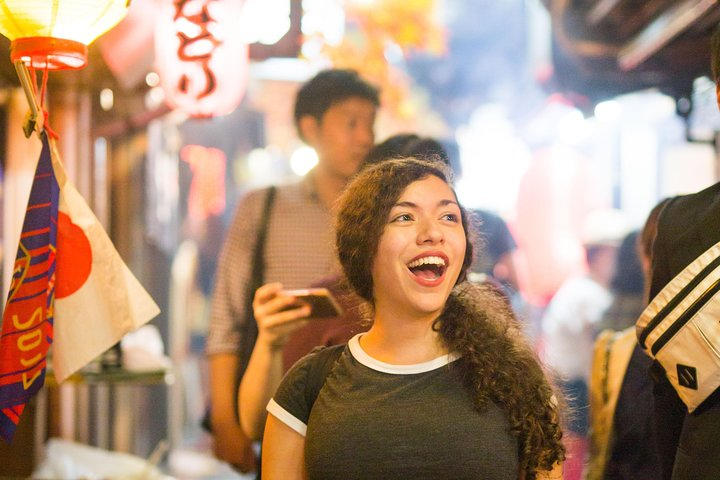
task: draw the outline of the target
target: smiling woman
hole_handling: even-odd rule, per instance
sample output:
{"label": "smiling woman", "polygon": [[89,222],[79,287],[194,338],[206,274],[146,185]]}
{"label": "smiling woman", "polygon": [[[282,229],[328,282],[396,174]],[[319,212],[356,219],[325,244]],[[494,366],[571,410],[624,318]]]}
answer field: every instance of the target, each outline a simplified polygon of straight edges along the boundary
{"label": "smiling woman", "polygon": [[[559,478],[563,456],[557,397],[504,300],[485,288],[464,283],[465,273],[472,260],[472,246],[468,238],[467,216],[451,187],[446,167],[438,162],[407,158],[385,161],[365,169],[352,182],[339,202],[336,231],[337,253],[350,286],[371,305],[372,326],[368,332],[353,337],[329,368],[323,351],[308,355],[290,370],[270,403],[263,445],[263,476],[267,479],[309,478],[328,479],[354,478],[475,479]],[[319,370],[329,371],[316,388]]]}
{"label": "smiling woman", "polygon": [[[408,185],[390,210],[372,265],[371,274],[374,284],[372,299],[377,323],[379,314],[383,316],[383,322],[403,322],[407,320],[424,320],[427,328],[438,317],[450,292],[458,278],[468,246],[461,219],[462,215],[453,191],[444,180],[433,174]],[[363,339],[365,344],[370,343],[375,337],[373,328]]]}

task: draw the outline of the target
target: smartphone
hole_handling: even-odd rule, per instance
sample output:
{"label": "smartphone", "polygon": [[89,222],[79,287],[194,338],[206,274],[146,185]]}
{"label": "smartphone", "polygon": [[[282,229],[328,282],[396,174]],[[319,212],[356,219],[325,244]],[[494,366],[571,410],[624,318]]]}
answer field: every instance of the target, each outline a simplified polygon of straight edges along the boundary
{"label": "smartphone", "polygon": [[311,312],[307,318],[325,318],[339,316],[343,313],[343,309],[329,290],[325,288],[311,288],[309,289],[285,290],[281,294],[296,297],[297,302],[286,309],[294,308],[306,304],[311,306]]}

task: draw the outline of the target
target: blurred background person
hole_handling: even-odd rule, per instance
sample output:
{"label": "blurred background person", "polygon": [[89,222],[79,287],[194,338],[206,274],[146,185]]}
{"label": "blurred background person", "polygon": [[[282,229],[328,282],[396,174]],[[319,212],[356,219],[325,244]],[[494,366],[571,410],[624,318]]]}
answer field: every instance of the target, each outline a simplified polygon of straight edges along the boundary
{"label": "blurred background person", "polygon": [[587,450],[587,438],[589,418],[588,386],[591,368],[593,346],[602,316],[612,303],[613,296],[609,286],[615,273],[617,253],[621,240],[627,231],[627,223],[621,212],[614,210],[598,210],[590,213],[584,222],[582,235],[586,255],[587,271],[583,274],[570,277],[560,287],[549,303],[542,319],[542,354],[547,364],[557,376],[560,387],[568,400],[570,410],[566,441],[570,443],[568,460],[565,471],[565,479],[580,478]]}
{"label": "blurred background person", "polygon": [[[590,455],[586,475],[587,480],[623,480],[660,478],[661,474],[653,414],[652,381],[648,372],[653,361],[638,346],[634,322],[638,318],[639,312],[631,324],[622,329],[609,328],[601,332],[594,346],[590,391],[591,440]],[[668,199],[663,199],[651,210],[639,234],[632,233],[625,238],[636,237],[633,247],[636,251],[643,278],[641,311],[648,302],[647,289],[649,284],[652,247],[656,235],[658,218]],[[605,314],[604,324],[622,326],[627,321],[615,322],[610,318],[612,307]],[[614,309],[624,316],[626,309]],[[618,255],[618,264],[624,255]],[[618,272],[625,269],[619,265]]]}
{"label": "blurred background person", "polygon": [[483,275],[489,277],[496,282],[503,288],[504,292],[511,300],[516,311],[521,309],[518,297],[520,292],[517,268],[514,256],[517,245],[505,221],[499,215],[483,209],[471,209],[481,240],[478,245],[478,252],[471,267],[470,279],[476,279]]}
{"label": "blurred background person", "polygon": [[640,231],[632,231],[624,237],[617,252],[615,272],[610,283],[610,289],[613,297],[610,305],[603,314],[598,326],[598,331],[609,329],[616,331],[620,331],[634,325],[636,321],[646,304],[645,293],[645,278],[639,250],[642,250],[639,243],[640,237]]}

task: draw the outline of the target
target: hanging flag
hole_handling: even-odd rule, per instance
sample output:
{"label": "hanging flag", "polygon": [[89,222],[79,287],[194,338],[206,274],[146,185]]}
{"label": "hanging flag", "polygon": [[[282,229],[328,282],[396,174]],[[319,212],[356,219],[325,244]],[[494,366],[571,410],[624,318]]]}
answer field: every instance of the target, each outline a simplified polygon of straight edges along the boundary
{"label": "hanging flag", "polygon": [[58,184],[53,173],[50,150],[47,139],[43,135],[43,147],[35,173],[19,243],[0,334],[0,434],[7,442],[11,441],[25,405],[29,400],[44,385],[46,361],[48,349],[53,340],[53,291],[55,283],[55,260],[59,193]]}
{"label": "hanging flag", "polygon": [[52,369],[57,382],[61,382],[118,342],[126,334],[147,322],[159,313],[159,308],[124,263],[100,223],[79,193],[68,179],[54,142],[42,134],[43,147],[27,211],[0,337],[0,433],[7,441],[11,439],[25,404],[44,384],[47,347],[53,342]]}
{"label": "hanging flag", "polygon": [[161,310],[124,263],[101,224],[72,183],[68,180],[54,142],[50,140],[52,166],[59,186],[59,203],[57,245],[57,278],[54,300],[54,341],[52,353],[52,367],[55,378],[61,382],[114,345],[127,333],[136,329],[155,317]]}

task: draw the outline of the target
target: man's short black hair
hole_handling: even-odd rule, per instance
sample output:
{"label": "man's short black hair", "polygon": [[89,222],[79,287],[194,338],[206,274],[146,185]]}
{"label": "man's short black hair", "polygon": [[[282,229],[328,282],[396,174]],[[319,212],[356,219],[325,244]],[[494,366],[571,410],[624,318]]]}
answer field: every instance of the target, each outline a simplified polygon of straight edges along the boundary
{"label": "man's short black hair", "polygon": [[306,115],[310,115],[320,120],[326,111],[335,103],[352,97],[364,98],[378,107],[380,103],[378,89],[364,80],[355,70],[345,69],[329,69],[320,72],[302,86],[297,95],[295,104],[294,117],[295,123],[298,128],[300,119]]}
{"label": "man's short black hair", "polygon": [[715,29],[711,38],[711,67],[714,81],[717,83],[720,83],[720,24],[719,22]]}

